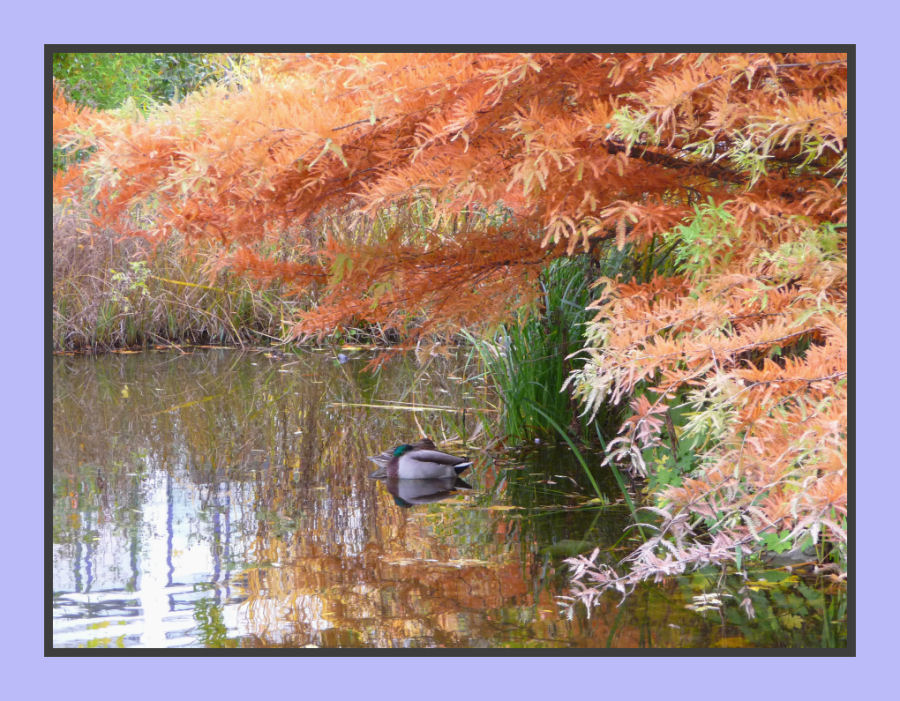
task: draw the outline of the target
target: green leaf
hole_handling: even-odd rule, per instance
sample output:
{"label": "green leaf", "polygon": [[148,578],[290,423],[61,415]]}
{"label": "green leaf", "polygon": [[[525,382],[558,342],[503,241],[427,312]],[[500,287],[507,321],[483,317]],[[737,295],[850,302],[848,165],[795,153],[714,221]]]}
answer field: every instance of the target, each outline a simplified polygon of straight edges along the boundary
{"label": "green leaf", "polygon": [[331,271],[332,279],[331,285],[336,285],[341,283],[344,276],[345,270],[349,272],[352,268],[353,262],[347,254],[342,253],[338,253],[335,256]]}
{"label": "green leaf", "polygon": [[392,284],[388,281],[384,282],[379,282],[372,286],[370,293],[371,299],[371,308],[375,309],[379,303],[381,297],[392,289]]}
{"label": "green leaf", "polygon": [[796,630],[802,628],[803,623],[803,619],[801,616],[794,614],[784,614],[779,619],[783,627],[788,630]]}
{"label": "green leaf", "polygon": [[328,146],[326,147],[338,156],[344,166],[347,167],[347,162],[343,154],[341,146],[329,139],[327,140]]}

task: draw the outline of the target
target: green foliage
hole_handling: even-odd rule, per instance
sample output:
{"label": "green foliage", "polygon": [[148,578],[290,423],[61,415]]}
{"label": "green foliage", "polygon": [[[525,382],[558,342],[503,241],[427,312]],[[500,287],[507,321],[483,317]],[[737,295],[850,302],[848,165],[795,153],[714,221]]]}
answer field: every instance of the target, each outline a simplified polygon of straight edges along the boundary
{"label": "green foliage", "polygon": [[847,226],[842,223],[825,222],[818,226],[806,228],[797,240],[785,242],[773,250],[763,250],[754,258],[754,263],[767,263],[769,272],[774,278],[775,285],[784,284],[802,273],[805,267],[819,263],[840,261],[846,256],[840,247],[840,243],[846,236],[840,232]]}
{"label": "green foliage", "polygon": [[[683,476],[688,475],[700,465],[704,446],[709,442],[709,435],[700,431],[689,432],[681,431],[677,444],[677,452],[673,450],[672,445],[667,442],[643,451],[643,456],[647,469],[646,490],[648,494],[658,494],[670,486],[681,486]],[[683,407],[677,407],[669,410],[677,433],[684,422]]]}
{"label": "green foliage", "polygon": [[147,284],[150,271],[145,260],[138,260],[129,262],[130,272],[122,272],[110,269],[111,280],[114,285],[112,292],[113,299],[122,305],[125,311],[131,311],[131,304],[128,298],[129,295],[136,294],[140,297],[148,297],[150,293]]}
{"label": "green foliage", "polygon": [[750,187],[761,178],[767,176],[767,163],[771,157],[767,152],[768,148],[755,143],[752,138],[736,138],[734,145],[726,155],[735,170],[748,174]]}
{"label": "green foliage", "polygon": [[237,647],[239,642],[234,639],[229,639],[221,606],[214,603],[208,599],[201,599],[195,603],[194,617],[197,622],[198,638],[206,647],[216,648]]}
{"label": "green foliage", "polygon": [[665,236],[665,241],[674,246],[675,256],[681,270],[688,275],[707,274],[711,271],[724,269],[730,260],[732,245],[738,240],[739,232],[735,225],[733,216],[709,197],[708,202],[694,206],[694,215],[687,224],[678,226]]}
{"label": "green foliage", "polygon": [[[614,118],[615,124],[613,134],[628,143],[633,144],[648,144],[656,145],[660,143],[660,133],[646,116],[633,108],[625,106],[616,111]],[[607,128],[614,127],[610,123]]]}
{"label": "green foliage", "polygon": [[491,339],[479,339],[468,335],[484,363],[488,375],[500,390],[503,402],[502,417],[506,437],[522,442],[538,437],[548,438],[557,434],[556,426],[565,427],[573,433],[583,433],[587,425],[577,417],[577,408],[567,393],[560,391],[564,381],[578,360],[568,357],[583,346],[583,326],[590,314],[586,309],[592,298],[590,287],[590,261],[587,255],[554,260],[541,274],[542,295],[539,309],[523,309],[517,322],[502,325]]}
{"label": "green foliage", "polygon": [[592,253],[594,260],[594,267],[597,275],[618,279],[625,282],[649,282],[655,274],[660,276],[674,274],[677,264],[672,254],[679,240],[661,239],[655,235],[648,244],[640,245],[628,243],[620,249],[610,241],[604,242],[600,248]]}
{"label": "green foliage", "polygon": [[605,404],[587,417],[564,386],[567,378],[583,364],[583,358],[576,354],[584,347],[586,323],[597,313],[586,308],[599,296],[599,288],[592,288],[592,281],[601,276],[640,281],[650,280],[654,274],[670,273],[676,263],[671,256],[674,245],[665,246],[655,237],[649,244],[639,248],[631,243],[620,250],[609,241],[590,254],[553,260],[542,273],[540,282],[543,293],[536,308],[522,308],[516,323],[503,324],[490,339],[468,336],[484,362],[488,375],[500,391],[503,402],[502,415],[505,435],[515,441],[526,442],[536,438],[560,437],[560,428],[587,442],[599,435],[601,442],[614,434],[622,417],[622,408]]}
{"label": "green foliage", "polygon": [[788,528],[778,533],[770,532],[761,534],[762,541],[767,551],[779,554],[783,553],[789,550],[793,547],[792,539],[790,538],[791,532]]}
{"label": "green foliage", "polygon": [[228,60],[227,55],[206,53],[59,53],[53,55],[53,77],[62,84],[68,98],[76,103],[96,109],[106,110],[118,108],[131,99],[142,111],[156,104],[176,102],[203,85],[221,78]]}
{"label": "green foliage", "polygon": [[830,593],[785,571],[777,570],[752,571],[746,575],[723,578],[721,573],[712,568],[708,573],[699,572],[679,580],[685,595],[694,601],[686,607],[719,626],[725,626],[729,633],[717,646],[749,647],[754,646],[777,647],[843,647],[847,645],[846,592]]}

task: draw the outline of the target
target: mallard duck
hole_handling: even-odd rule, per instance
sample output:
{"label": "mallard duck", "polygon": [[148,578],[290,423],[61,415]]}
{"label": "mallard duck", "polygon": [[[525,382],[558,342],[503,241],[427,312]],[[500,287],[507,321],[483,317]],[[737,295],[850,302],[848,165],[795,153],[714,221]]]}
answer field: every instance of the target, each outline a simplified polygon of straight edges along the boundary
{"label": "mallard duck", "polygon": [[[450,455],[437,450],[426,448],[418,448],[405,443],[394,450],[390,459],[384,467],[384,475],[389,478],[408,479],[437,479],[456,476],[471,466],[472,461]],[[375,473],[382,472],[380,467]]]}
{"label": "mallard duck", "polygon": [[[375,456],[370,456],[367,458],[380,467],[369,475],[373,478],[383,478],[387,477],[386,468],[387,465],[393,457],[394,450],[386,450]],[[414,449],[423,449],[436,450],[435,444],[428,438],[423,438],[412,445]]]}

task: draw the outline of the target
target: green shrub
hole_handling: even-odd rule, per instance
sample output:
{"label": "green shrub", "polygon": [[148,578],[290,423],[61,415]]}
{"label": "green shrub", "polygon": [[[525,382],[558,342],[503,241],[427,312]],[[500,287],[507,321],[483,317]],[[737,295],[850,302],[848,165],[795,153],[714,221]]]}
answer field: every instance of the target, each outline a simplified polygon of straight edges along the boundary
{"label": "green shrub", "polygon": [[62,84],[68,99],[81,105],[103,110],[119,108],[130,98],[142,110],[155,104],[176,102],[203,85],[222,77],[229,60],[226,54],[198,53],[112,53],[58,53],[53,55],[53,77]]}

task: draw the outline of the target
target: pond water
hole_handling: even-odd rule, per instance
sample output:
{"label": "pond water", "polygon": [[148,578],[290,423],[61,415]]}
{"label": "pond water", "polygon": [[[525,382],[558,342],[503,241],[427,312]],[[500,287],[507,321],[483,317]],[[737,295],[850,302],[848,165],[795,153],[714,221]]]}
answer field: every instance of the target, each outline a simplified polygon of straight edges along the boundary
{"label": "pond water", "polygon": [[[478,376],[478,368],[452,356],[394,358],[375,373],[364,368],[371,356],[360,352],[341,363],[327,351],[294,355],[216,349],[54,357],[53,362],[53,647],[350,647],[417,648],[818,646],[846,645],[845,600],[779,569],[760,574],[751,590],[756,617],[747,619],[733,583],[705,572],[639,588],[622,603],[612,595],[587,616],[582,606],[567,614],[557,597],[568,593],[566,556],[619,545],[631,517],[599,455],[588,458],[603,494],[596,494],[567,448],[543,445],[516,452],[489,451],[495,400]],[[375,466],[366,457],[427,435],[445,451],[475,459],[464,484],[400,485],[368,478]]]}

